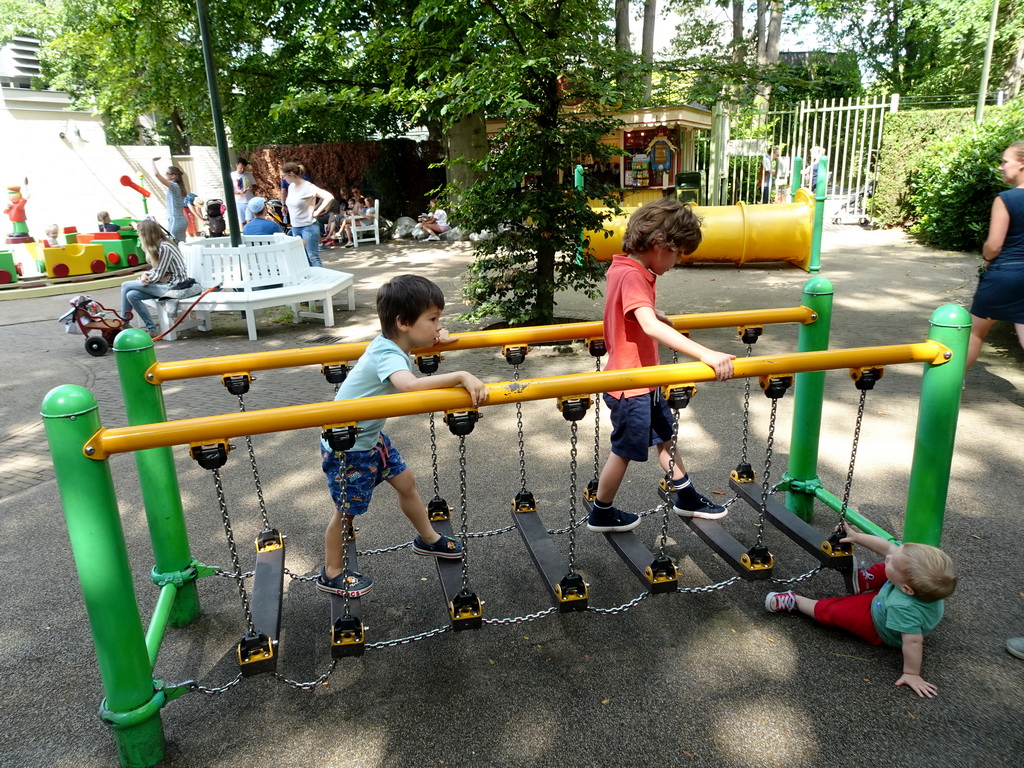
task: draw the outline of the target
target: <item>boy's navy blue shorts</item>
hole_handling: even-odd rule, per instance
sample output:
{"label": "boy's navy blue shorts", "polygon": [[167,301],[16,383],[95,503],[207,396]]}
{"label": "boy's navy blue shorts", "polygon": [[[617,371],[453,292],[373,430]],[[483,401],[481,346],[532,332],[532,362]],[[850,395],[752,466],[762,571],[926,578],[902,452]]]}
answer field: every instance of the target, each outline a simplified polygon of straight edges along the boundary
{"label": "boy's navy blue shorts", "polygon": [[[323,470],[326,474],[328,487],[337,510],[342,514],[359,515],[366,512],[376,486],[404,472],[407,467],[399,452],[384,433],[380,433],[377,443],[373,449],[366,451],[337,452],[321,447]],[[341,475],[341,458],[347,456],[347,481],[346,494],[342,494]]]}
{"label": "boy's navy blue shorts", "polygon": [[675,422],[674,416],[662,397],[660,387],[647,394],[617,399],[606,393],[603,398],[610,410],[612,427],[611,442],[611,452],[620,457],[632,461],[647,461],[650,447],[671,441]]}

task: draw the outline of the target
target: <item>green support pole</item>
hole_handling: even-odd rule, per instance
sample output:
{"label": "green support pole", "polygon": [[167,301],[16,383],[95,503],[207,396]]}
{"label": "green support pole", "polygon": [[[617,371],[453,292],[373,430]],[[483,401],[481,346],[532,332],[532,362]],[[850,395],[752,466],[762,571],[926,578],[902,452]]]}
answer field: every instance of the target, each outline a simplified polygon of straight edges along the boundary
{"label": "green support pole", "polygon": [[91,460],[83,452],[83,446],[101,427],[96,400],[87,389],[67,384],[50,391],[43,400],[41,411],[69,533],[72,550],[89,621],[105,695],[100,714],[112,727],[121,765],[127,768],[149,768],[164,757],[164,738],[160,712],[166,696],[154,686],[120,518],[108,461]]}
{"label": "green support pole", "polygon": [[[177,476],[171,448],[155,448],[134,452],[154,556],[153,580],[159,587],[171,582],[178,587],[173,608],[168,616],[171,626],[184,626],[199,616],[200,609],[196,584],[197,571],[190,551]],[[129,426],[167,421],[161,386],[148,383],[146,373],[156,362],[153,342],[144,331],[133,329],[118,334],[113,345]]]}
{"label": "green support pole", "polygon": [[[798,373],[795,378],[795,396],[789,468],[783,476],[783,482],[795,481],[808,490],[787,489],[786,506],[804,520],[810,521],[813,517],[815,485],[820,485],[817,469],[823,401],[826,373],[822,371]],[[815,312],[816,321],[799,326],[798,352],[827,351],[829,343],[834,288],[828,279],[818,276],[807,281],[803,287],[802,304]]]}
{"label": "green support pole", "polygon": [[808,271],[813,274],[818,274],[821,270],[821,243],[824,219],[824,205],[826,198],[828,166],[828,156],[822,156],[819,161],[815,194],[815,202],[814,221],[812,237],[812,247],[810,263]]}
{"label": "green support pole", "polygon": [[789,202],[793,202],[794,196],[797,189],[799,189],[803,162],[800,156],[793,157],[793,163],[791,171],[791,180],[790,187]]}
{"label": "green support pole", "polygon": [[230,175],[229,150],[223,119],[216,73],[216,66],[213,56],[213,45],[210,33],[206,0],[196,0],[197,16],[211,109],[211,114],[221,170],[221,180],[225,194],[224,199],[227,203],[227,221],[231,244],[236,247],[242,244],[240,225],[236,208],[234,204],[235,197]]}
{"label": "green support pole", "polygon": [[[574,182],[576,190],[582,193],[584,190],[584,170],[582,164],[576,164],[574,171]],[[584,233],[581,231],[578,239],[579,241],[577,249],[576,263],[581,266],[584,262]]]}
{"label": "green support pole", "polygon": [[945,346],[950,350],[949,361],[938,364],[925,364],[913,458],[909,483],[903,540],[940,546],[949,480],[971,323],[969,313],[962,307],[950,304],[939,307],[931,316],[929,339]]}

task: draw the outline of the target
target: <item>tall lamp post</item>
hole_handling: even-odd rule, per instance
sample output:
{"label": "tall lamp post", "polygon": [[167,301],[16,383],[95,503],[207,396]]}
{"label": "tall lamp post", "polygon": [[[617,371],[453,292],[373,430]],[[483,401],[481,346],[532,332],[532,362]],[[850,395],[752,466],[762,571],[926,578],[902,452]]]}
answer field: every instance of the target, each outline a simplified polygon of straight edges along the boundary
{"label": "tall lamp post", "polygon": [[[225,192],[224,199],[230,203],[234,200],[234,190],[230,175],[229,155],[220,102],[208,20],[206,0],[196,0],[197,13],[207,82],[210,99],[213,124],[221,170],[222,182]],[[226,208],[232,246],[238,246],[242,243],[236,205],[228,204]]]}
{"label": "tall lamp post", "polygon": [[990,19],[990,23],[984,58],[975,116],[976,123],[982,123],[984,108],[987,92],[991,61],[1000,0],[993,0]]}

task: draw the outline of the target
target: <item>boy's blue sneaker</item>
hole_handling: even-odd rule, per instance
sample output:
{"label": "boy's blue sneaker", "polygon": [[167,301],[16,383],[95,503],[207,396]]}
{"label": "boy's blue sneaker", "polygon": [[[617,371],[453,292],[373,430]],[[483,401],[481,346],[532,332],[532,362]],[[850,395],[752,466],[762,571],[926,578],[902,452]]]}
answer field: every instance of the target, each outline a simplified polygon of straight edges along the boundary
{"label": "boy's blue sneaker", "polygon": [[428,544],[418,534],[413,541],[413,550],[418,554],[444,558],[457,559],[463,556],[463,547],[462,543],[452,538],[442,534],[438,540],[432,544]]}
{"label": "boy's blue sneaker", "polygon": [[632,530],[640,524],[640,519],[638,515],[622,511],[614,507],[602,509],[594,505],[589,515],[587,527],[591,531],[607,533],[612,532],[623,532]]}
{"label": "boy's blue sneaker", "polygon": [[687,487],[687,493],[677,491],[672,494],[673,511],[680,517],[696,518],[712,520],[717,520],[725,517],[728,513],[727,507],[715,504],[691,487]]}
{"label": "boy's blue sneaker", "polygon": [[331,579],[327,579],[325,569],[320,574],[315,581],[316,589],[333,594],[343,595],[347,593],[349,597],[355,598],[362,597],[370,591],[373,585],[373,579],[361,573],[347,571]]}

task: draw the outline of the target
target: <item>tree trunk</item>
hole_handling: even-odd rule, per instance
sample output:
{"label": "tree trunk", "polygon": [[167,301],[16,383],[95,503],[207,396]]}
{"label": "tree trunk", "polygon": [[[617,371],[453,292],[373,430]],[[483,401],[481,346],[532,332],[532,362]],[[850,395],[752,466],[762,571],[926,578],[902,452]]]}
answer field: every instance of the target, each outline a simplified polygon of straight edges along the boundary
{"label": "tree trunk", "polygon": [[657,13],[657,0],[645,0],[643,23],[642,50],[642,59],[646,66],[644,78],[644,105],[651,104],[654,54],[654,36]]}
{"label": "tree trunk", "polygon": [[629,20],[629,0],[615,0],[615,31],[616,49],[622,51],[629,51],[631,48],[630,43]]}
{"label": "tree trunk", "polygon": [[745,49],[744,24],[743,20],[744,6],[743,0],[733,0],[732,7],[732,58],[734,63],[742,63],[745,57]]}
{"label": "tree trunk", "polygon": [[1018,44],[1014,55],[1007,67],[1003,75],[1000,85],[1001,89],[1005,91],[1008,99],[1016,98],[1020,92],[1022,77],[1024,77],[1024,38]]}
{"label": "tree trunk", "polygon": [[482,173],[471,168],[464,162],[458,160],[473,161],[484,159],[488,151],[488,145],[484,112],[480,110],[461,119],[450,128],[443,139],[448,161],[446,172],[446,180],[449,187],[449,193],[457,200],[460,192],[482,177]]}
{"label": "tree trunk", "polygon": [[756,5],[756,14],[754,35],[755,41],[756,60],[759,65],[764,65],[766,58],[766,23],[767,7],[768,3],[764,0],[757,0]]}

